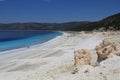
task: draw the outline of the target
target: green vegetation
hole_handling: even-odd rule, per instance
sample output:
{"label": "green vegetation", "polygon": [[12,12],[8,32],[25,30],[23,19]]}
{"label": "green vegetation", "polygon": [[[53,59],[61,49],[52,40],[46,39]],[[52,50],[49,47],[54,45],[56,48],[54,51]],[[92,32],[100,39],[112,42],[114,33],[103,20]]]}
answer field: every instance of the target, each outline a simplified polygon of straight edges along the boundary
{"label": "green vegetation", "polygon": [[101,31],[114,30],[120,30],[120,13],[113,15],[99,21],[93,22],[86,21],[82,22],[76,22],[60,23],[16,23],[4,24],[0,23],[0,30],[56,30],[69,31],[67,30],[72,31],[90,31],[97,30]]}
{"label": "green vegetation", "polygon": [[106,18],[102,20],[95,22],[91,22],[83,26],[79,25],[80,26],[76,26],[71,30],[81,30],[79,31],[83,30],[87,31],[96,30],[102,30],[100,31],[105,30],[103,31],[112,30],[120,30],[120,13],[113,15]]}

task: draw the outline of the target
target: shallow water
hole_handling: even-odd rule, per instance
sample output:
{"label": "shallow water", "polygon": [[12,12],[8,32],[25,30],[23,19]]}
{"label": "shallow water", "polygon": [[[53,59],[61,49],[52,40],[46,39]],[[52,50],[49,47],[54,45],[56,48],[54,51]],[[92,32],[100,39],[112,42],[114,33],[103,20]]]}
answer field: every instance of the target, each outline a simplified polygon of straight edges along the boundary
{"label": "shallow water", "polygon": [[57,36],[62,34],[63,33],[52,31],[0,31],[0,51],[4,51],[14,49],[25,47],[28,47],[33,45],[42,43],[47,41],[51,39],[56,37]]}

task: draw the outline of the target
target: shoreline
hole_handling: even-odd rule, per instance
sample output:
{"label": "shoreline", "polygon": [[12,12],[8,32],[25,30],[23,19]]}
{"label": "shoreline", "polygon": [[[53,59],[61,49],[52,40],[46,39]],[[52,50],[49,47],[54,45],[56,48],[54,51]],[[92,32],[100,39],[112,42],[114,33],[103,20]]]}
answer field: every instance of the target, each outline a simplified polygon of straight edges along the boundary
{"label": "shoreline", "polygon": [[[119,37],[116,35],[112,35],[108,36],[108,33],[104,35],[103,34],[102,32],[85,33],[83,32],[63,32],[63,35],[59,36],[49,41],[44,43],[41,45],[32,46],[29,48],[25,50],[17,50],[13,52],[9,52],[9,54],[6,54],[0,55],[0,79],[3,80],[79,80],[80,76],[81,78],[81,79],[85,80],[84,77],[93,80],[97,80],[93,78],[97,78],[99,80],[103,79],[104,80],[102,76],[97,74],[98,73],[101,71],[106,74],[104,69],[102,66],[103,66],[107,67],[107,65],[108,65],[112,66],[106,63],[111,62],[116,63],[116,61],[120,60],[119,56],[111,59],[105,60],[106,64],[103,64],[104,62],[101,63],[101,66],[96,67],[89,66],[85,66],[81,69],[80,73],[76,74],[71,74],[73,68],[74,60],[74,50],[83,49],[94,49],[96,45],[98,45],[104,38],[109,37]],[[90,69],[90,74],[87,74],[90,76],[87,76],[82,72],[87,69]],[[108,66],[108,68],[106,69],[105,67],[107,73],[109,73],[109,70],[113,70]],[[115,65],[115,66],[117,65],[118,66],[117,68],[119,69],[119,63]],[[113,65],[113,69],[117,69]],[[93,71],[95,75],[92,75]],[[99,77],[96,77],[97,76]]]}
{"label": "shoreline", "polygon": [[17,51],[25,50],[31,48],[33,48],[37,46],[41,46],[48,43],[48,42],[52,42],[50,41],[56,39],[56,38],[64,35],[65,33],[61,31],[57,31],[61,33],[62,33],[62,34],[55,37],[49,40],[42,43],[40,43],[33,45],[25,47],[24,47],[13,49],[2,51],[1,50],[0,55],[5,53],[9,53]]}
{"label": "shoreline", "polygon": [[[0,61],[1,59],[0,63],[4,58],[4,56],[8,56],[6,57],[17,54],[23,55],[25,52],[29,52],[33,50],[37,50],[38,48],[42,49],[41,48],[46,48],[48,44],[49,45],[51,43],[55,42],[66,36],[70,35],[64,32],[60,32],[62,33],[62,35],[57,36],[54,38],[49,40],[49,41],[42,43],[30,46],[29,48],[27,47],[20,48],[16,49],[9,50],[1,52],[0,53]],[[2,57],[3,55],[3,59]],[[44,46],[45,46],[46,47],[44,47]],[[6,59],[5,58],[5,60],[6,60]]]}

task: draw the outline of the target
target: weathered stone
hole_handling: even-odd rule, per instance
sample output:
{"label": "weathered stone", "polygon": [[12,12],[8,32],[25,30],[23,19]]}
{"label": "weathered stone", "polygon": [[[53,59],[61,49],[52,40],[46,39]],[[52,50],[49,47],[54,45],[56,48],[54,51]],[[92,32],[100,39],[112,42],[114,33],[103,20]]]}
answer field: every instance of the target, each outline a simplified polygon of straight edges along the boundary
{"label": "weathered stone", "polygon": [[100,45],[97,45],[95,49],[98,50],[102,48]]}
{"label": "weathered stone", "polygon": [[94,66],[98,66],[99,65],[98,60],[98,55],[97,55],[95,50],[90,50],[91,60],[90,61],[90,65]]}
{"label": "weathered stone", "polygon": [[81,49],[83,50],[78,50],[74,51],[74,57],[75,63],[73,64],[77,67],[80,67],[84,65],[89,65],[90,64],[91,56],[89,50],[85,49]]}
{"label": "weathered stone", "polygon": [[90,50],[84,49],[74,51],[74,57],[75,63],[74,64],[76,68],[82,67],[84,65],[89,65],[89,64],[93,66],[96,66],[100,64],[98,62],[107,58],[114,57],[112,56],[118,55],[119,57],[120,53],[120,50],[119,52],[115,44],[113,44],[115,43],[107,39],[105,39],[104,41],[103,39],[103,43],[102,41],[99,45],[98,44],[94,50]]}
{"label": "weathered stone", "polygon": [[118,55],[117,47],[116,47],[115,43],[111,41],[108,39],[104,39],[103,42],[98,45],[97,45],[95,49],[98,56],[98,59],[105,59],[111,57],[115,55]]}
{"label": "weathered stone", "polygon": [[113,45],[113,42],[108,39],[104,39],[103,42],[104,46],[111,45]]}
{"label": "weathered stone", "polygon": [[104,59],[107,58],[107,54],[103,53],[102,50],[97,50],[96,52],[98,56],[98,58]]}

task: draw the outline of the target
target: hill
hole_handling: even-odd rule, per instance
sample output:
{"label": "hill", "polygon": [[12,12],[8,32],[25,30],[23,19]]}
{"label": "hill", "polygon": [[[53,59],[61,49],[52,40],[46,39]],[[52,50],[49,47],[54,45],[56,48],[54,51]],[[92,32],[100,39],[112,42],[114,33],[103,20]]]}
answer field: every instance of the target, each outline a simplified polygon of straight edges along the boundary
{"label": "hill", "polygon": [[78,31],[87,31],[98,30],[102,30],[100,31],[105,30],[103,31],[112,30],[120,30],[120,13],[113,15],[103,19],[99,21],[91,22],[87,21],[79,22],[75,22],[59,23],[14,23],[4,24],[0,23],[0,30],[63,30],[61,31],[65,30]]}
{"label": "hill", "polygon": [[77,31],[81,30],[79,31],[83,30],[87,31],[96,30],[102,30],[100,31],[105,30],[105,31],[110,30],[120,30],[120,13],[113,15],[103,19],[99,21],[93,22],[89,22],[91,23],[86,24],[83,26],[79,25],[72,28],[72,30],[79,30]]}

